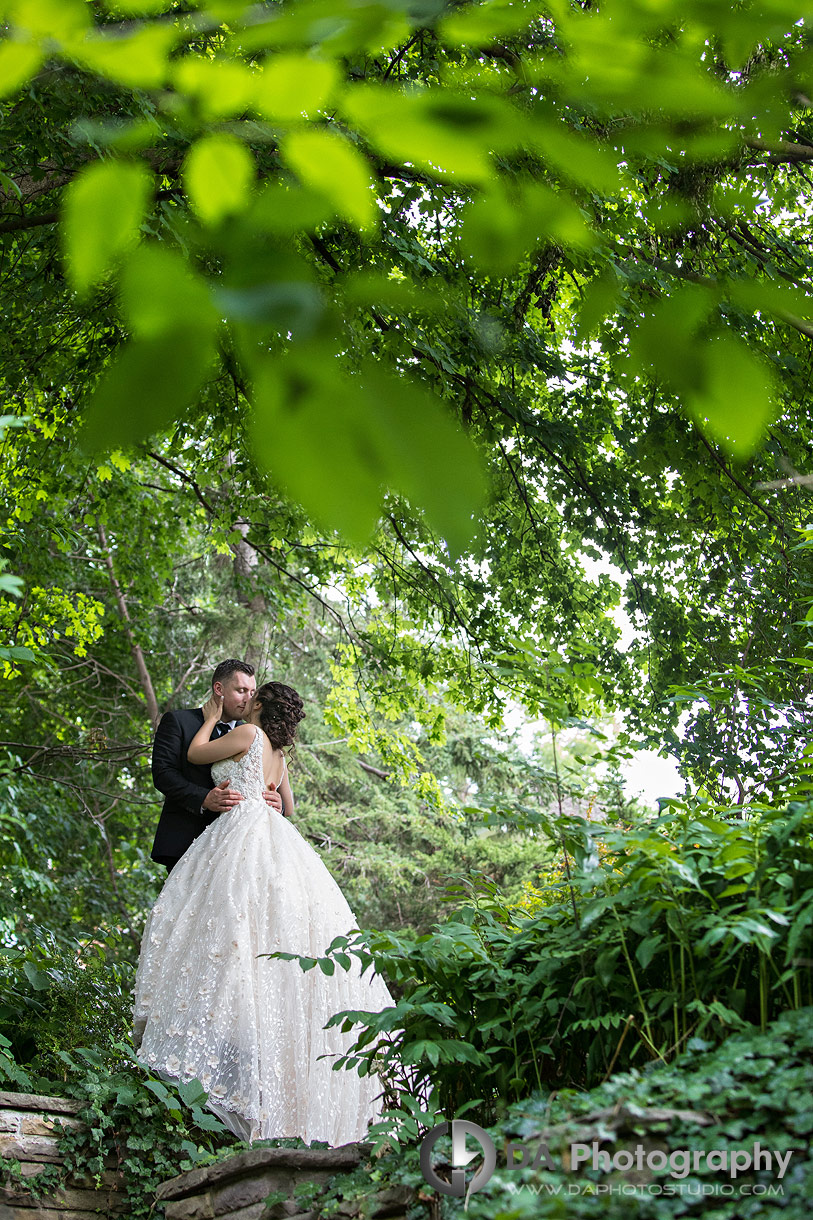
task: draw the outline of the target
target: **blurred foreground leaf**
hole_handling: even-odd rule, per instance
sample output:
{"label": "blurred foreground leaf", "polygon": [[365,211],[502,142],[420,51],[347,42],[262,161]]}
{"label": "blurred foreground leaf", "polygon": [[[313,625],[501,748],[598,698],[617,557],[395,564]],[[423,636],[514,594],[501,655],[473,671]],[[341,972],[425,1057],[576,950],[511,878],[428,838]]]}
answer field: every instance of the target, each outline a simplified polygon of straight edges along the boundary
{"label": "blurred foreground leaf", "polygon": [[109,272],[118,258],[138,242],[140,226],[146,215],[152,179],[146,167],[135,162],[108,160],[95,162],[81,170],[64,191],[62,229],[63,247],[69,281],[78,293],[84,294]]}

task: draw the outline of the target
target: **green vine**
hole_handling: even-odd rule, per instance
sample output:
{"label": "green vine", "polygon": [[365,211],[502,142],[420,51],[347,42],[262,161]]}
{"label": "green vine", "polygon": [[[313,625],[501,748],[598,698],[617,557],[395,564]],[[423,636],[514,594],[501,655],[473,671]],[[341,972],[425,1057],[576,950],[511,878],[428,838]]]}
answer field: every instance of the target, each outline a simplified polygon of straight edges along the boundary
{"label": "green vine", "polygon": [[62,1051],[61,1057],[72,1073],[69,1082],[34,1079],[10,1059],[7,1040],[0,1037],[0,1078],[22,1089],[39,1088],[51,1094],[68,1094],[82,1103],[75,1117],[83,1126],[75,1127],[55,1118],[54,1124],[60,1161],[33,1176],[23,1176],[20,1162],[9,1158],[3,1162],[5,1184],[23,1186],[32,1197],[43,1198],[64,1187],[79,1184],[102,1191],[105,1172],[112,1170],[120,1175],[119,1185],[110,1187],[124,1195],[127,1216],[162,1218],[164,1208],[155,1201],[155,1191],[160,1182],[235,1151],[233,1135],[204,1107],[207,1095],[197,1080],[175,1086],[151,1076],[136,1060],[131,1046],[115,1042],[110,1049],[130,1063],[113,1071],[98,1052],[77,1047],[76,1058]]}

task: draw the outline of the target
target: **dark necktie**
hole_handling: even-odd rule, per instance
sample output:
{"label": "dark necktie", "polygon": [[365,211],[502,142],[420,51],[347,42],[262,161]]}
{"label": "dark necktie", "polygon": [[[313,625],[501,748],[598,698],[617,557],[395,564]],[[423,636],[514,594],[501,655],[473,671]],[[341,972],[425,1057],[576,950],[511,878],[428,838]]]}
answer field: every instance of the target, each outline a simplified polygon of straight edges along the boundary
{"label": "dark necktie", "polygon": [[232,726],[229,724],[221,721],[216,724],[215,729],[215,741],[230,731]]}

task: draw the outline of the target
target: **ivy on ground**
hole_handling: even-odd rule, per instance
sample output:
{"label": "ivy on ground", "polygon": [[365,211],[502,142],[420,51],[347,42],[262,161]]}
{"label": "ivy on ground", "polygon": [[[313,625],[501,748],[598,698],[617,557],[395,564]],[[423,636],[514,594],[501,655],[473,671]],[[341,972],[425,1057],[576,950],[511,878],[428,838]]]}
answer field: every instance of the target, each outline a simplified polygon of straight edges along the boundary
{"label": "ivy on ground", "polygon": [[23,1182],[27,1192],[37,1198],[46,1198],[68,1183],[82,1182],[101,1191],[105,1183],[104,1175],[113,1169],[122,1175],[117,1189],[126,1195],[128,1217],[162,1218],[163,1206],[154,1202],[157,1184],[212,1159],[226,1141],[228,1156],[233,1152],[233,1136],[214,1116],[202,1108],[206,1095],[196,1080],[174,1087],[150,1076],[136,1062],[131,1048],[122,1043],[112,1046],[125,1065],[116,1069],[93,1049],[77,1048],[74,1056],[61,1053],[71,1075],[67,1082],[32,1076],[13,1061],[8,1040],[0,1036],[0,1083],[7,1082],[20,1091],[69,1096],[83,1103],[75,1116],[84,1125],[74,1128],[55,1119],[60,1160],[34,1176],[24,1176],[17,1160],[2,1162],[6,1185]]}
{"label": "ivy on ground", "polygon": [[[647,1220],[703,1215],[703,1220],[752,1220],[777,1206],[784,1220],[807,1220],[813,1187],[813,1007],[782,1014],[765,1032],[736,1033],[714,1050],[700,1038],[691,1039],[682,1055],[671,1064],[618,1073],[591,1091],[537,1092],[510,1107],[502,1121],[486,1129],[497,1149],[496,1171],[484,1187],[466,1198],[444,1196],[428,1186],[419,1168],[419,1141],[390,1146],[375,1162],[335,1182],[319,1209],[323,1217],[346,1210],[351,1197],[361,1205],[365,1196],[391,1185],[409,1185],[415,1193],[409,1220],[424,1214],[428,1200],[443,1220],[544,1220],[567,1216],[569,1220],[629,1220],[631,1215]],[[583,1168],[568,1169],[571,1143],[595,1144],[611,1158],[621,1150],[661,1151],[667,1159],[666,1168],[634,1173],[619,1169],[592,1169],[592,1156]],[[727,1170],[706,1167],[706,1155],[713,1150],[752,1152],[757,1141],[763,1150],[790,1156],[780,1179],[775,1157],[769,1169],[745,1170],[733,1179]],[[672,1176],[667,1160],[672,1153],[687,1151],[704,1153],[685,1177]],[[433,1164],[443,1178],[444,1151],[451,1162],[451,1139],[443,1137],[433,1147]],[[530,1148],[524,1167],[506,1168],[509,1145]],[[466,1169],[467,1187],[480,1165],[476,1158]],[[542,1144],[548,1153],[532,1166]],[[468,1119],[477,1122],[477,1109],[466,1114]]]}

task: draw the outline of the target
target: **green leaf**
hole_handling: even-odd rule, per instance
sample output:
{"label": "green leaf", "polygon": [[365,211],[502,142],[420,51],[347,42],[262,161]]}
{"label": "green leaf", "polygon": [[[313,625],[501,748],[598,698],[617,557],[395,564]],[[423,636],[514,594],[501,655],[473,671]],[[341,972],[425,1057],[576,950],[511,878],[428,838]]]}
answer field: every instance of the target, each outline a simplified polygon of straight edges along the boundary
{"label": "green leaf", "polygon": [[23,964],[23,969],[26,976],[32,987],[37,991],[43,991],[48,989],[51,985],[51,981],[48,975],[38,970],[34,964],[30,961],[26,960]]}
{"label": "green leaf", "polygon": [[605,987],[609,986],[615,976],[616,970],[616,965],[619,955],[620,950],[616,947],[611,949],[607,949],[598,954],[595,963],[595,968],[596,974],[599,980]]}
{"label": "green leaf", "polygon": [[727,897],[735,896],[742,893],[750,891],[751,887],[747,884],[734,884],[726,887],[718,896],[721,899]]}
{"label": "green leaf", "polygon": [[186,1106],[192,1107],[206,1101],[207,1097],[207,1093],[199,1080],[195,1078],[187,1082],[183,1082],[178,1085],[178,1094]]}
{"label": "green leaf", "polygon": [[212,1113],[207,1113],[197,1108],[193,1112],[193,1121],[198,1128],[205,1130],[224,1133],[227,1129],[223,1123]]}
{"label": "green leaf", "polygon": [[703,431],[720,444],[731,456],[741,459],[748,457],[755,451],[775,413],[776,404],[774,380],[767,367],[735,337],[722,336],[705,345],[696,353],[702,379],[700,391],[685,396],[686,406]]}
{"label": "green leaf", "polygon": [[8,174],[0,169],[0,185],[9,196],[15,195],[18,200],[22,200],[22,192],[18,183]]}
{"label": "green leaf", "polygon": [[338,66],[333,60],[318,59],[306,54],[287,53],[269,57],[263,62],[261,74],[255,77],[253,91],[253,106],[263,116],[276,121],[298,120],[305,116],[311,117],[328,105],[341,80]]}
{"label": "green leaf", "polygon": [[14,93],[29,79],[36,73],[43,59],[43,52],[37,44],[18,41],[10,38],[0,43],[0,97],[5,97]]}
{"label": "green leaf", "polygon": [[404,1064],[420,1064],[425,1058],[434,1066],[438,1065],[440,1057],[440,1053],[433,1041],[422,1039],[413,1043],[405,1045],[401,1058]]}
{"label": "green leaf", "polygon": [[167,74],[169,53],[183,36],[178,26],[170,22],[146,25],[129,36],[113,35],[97,31],[89,32],[85,39],[72,47],[72,57],[79,63],[100,75],[135,89],[156,89],[164,86]]}
{"label": "green leaf", "polygon": [[176,1099],[169,1091],[164,1084],[156,1080],[145,1080],[144,1087],[150,1090],[164,1105],[168,1110],[177,1112],[177,1103]]}
{"label": "green leaf", "polygon": [[88,1063],[92,1066],[102,1069],[105,1065],[104,1060],[100,1054],[95,1050],[91,1048],[77,1047],[76,1052]]}
{"label": "green leaf", "polygon": [[146,438],[172,422],[180,412],[194,400],[210,368],[216,352],[207,336],[196,329],[178,329],[149,339],[143,339],[126,346],[94,392],[86,407],[80,443],[87,452],[95,453],[108,448],[126,448]]}
{"label": "green leaf", "polygon": [[198,54],[189,54],[173,62],[173,82],[177,90],[191,98],[206,118],[219,118],[241,114],[247,109],[255,89],[256,74],[238,60],[222,57],[211,59],[202,57]]}
{"label": "green leaf", "polygon": [[363,391],[359,381],[342,376],[330,351],[315,345],[309,350],[262,367],[255,377],[255,407],[251,427],[253,447],[259,461],[272,472],[276,480],[326,529],[336,529],[354,543],[363,544],[373,531],[381,498],[380,474],[366,435],[366,414]]}
{"label": "green leaf", "polygon": [[373,531],[386,487],[400,492],[426,514],[430,523],[457,553],[469,541],[485,487],[484,473],[474,447],[444,407],[425,388],[405,378],[392,377],[375,367],[365,367],[358,376],[347,377],[324,348],[316,346],[261,368],[256,379],[256,403],[252,434],[258,458],[326,528],[335,529],[361,545]]}
{"label": "green leaf", "polygon": [[[36,654],[27,646],[16,645],[9,647],[2,647],[2,653],[3,657],[15,661],[36,661]],[[21,587],[15,590],[7,589],[4,591],[13,592],[17,595],[22,591],[22,583],[18,578],[7,576],[0,579],[13,582]]]}
{"label": "green leaf", "polygon": [[620,177],[615,153],[569,130],[555,115],[548,105],[537,118],[533,141],[543,157],[557,176],[577,183],[592,191],[609,194],[618,192],[621,186]]}
{"label": "green leaf", "polygon": [[[12,5],[4,5],[4,9],[11,8],[11,16],[16,26],[40,37],[51,40],[70,40],[89,26],[91,19],[91,8],[81,0],[16,0]],[[5,10],[2,17],[6,18]]]}
{"label": "green leaf", "polygon": [[132,16],[152,15],[160,13],[166,10],[167,6],[166,0],[103,0],[103,6],[117,15]]}
{"label": "green leaf", "polygon": [[404,377],[389,376],[379,368],[371,367],[363,372],[370,406],[371,433],[377,445],[387,484],[408,498],[414,507],[424,512],[430,525],[449,545],[454,554],[459,554],[471,539],[475,522],[483,506],[486,490],[485,474],[478,452],[446,405],[422,386]]}
{"label": "green leaf", "polygon": [[725,287],[726,295],[734,302],[749,311],[768,311],[783,319],[796,316],[806,319],[813,317],[813,297],[800,288],[787,284],[780,284],[767,279],[730,280]]}
{"label": "green leaf", "polygon": [[248,204],[255,175],[255,165],[251,154],[241,140],[225,134],[214,134],[202,138],[193,145],[186,158],[182,170],[185,187],[192,207],[205,224],[215,226],[228,217],[243,210]]}
{"label": "green leaf", "polygon": [[330,218],[331,208],[325,196],[311,190],[306,190],[292,183],[271,184],[256,193],[247,214],[247,221],[254,228],[271,233],[286,236],[297,234],[304,230],[314,230]]}
{"label": "green leaf", "polygon": [[660,933],[646,938],[636,948],[635,956],[642,968],[646,968],[650,963],[656,952],[663,943],[664,939]]}
{"label": "green leaf", "polygon": [[702,374],[695,356],[697,342],[694,335],[706,321],[716,303],[714,294],[707,288],[688,284],[661,298],[644,315],[630,337],[629,356],[634,366],[646,375],[652,375],[663,380],[677,393],[698,387],[701,383]]}
{"label": "green leaf", "polygon": [[591,281],[584,291],[578,314],[578,337],[583,340],[589,337],[615,308],[620,296],[618,278],[612,266],[607,266]]}
{"label": "green leaf", "polygon": [[212,338],[219,322],[218,314],[206,283],[177,252],[162,244],[152,242],[140,245],[128,259],[122,270],[119,283],[119,302],[130,330],[137,338],[152,338],[177,328],[180,318],[185,326]]}
{"label": "green leaf", "polygon": [[316,190],[329,200],[336,213],[362,230],[373,226],[379,213],[372,188],[373,181],[366,159],[349,141],[338,135],[315,128],[291,132],[281,143],[281,150],[285,159],[303,184]]}
{"label": "green leaf", "polygon": [[84,294],[107,274],[121,255],[133,247],[138,240],[140,227],[146,215],[153,178],[144,166],[130,162],[107,160],[95,162],[81,171],[66,188],[64,196],[61,234],[69,281],[77,293]]}
{"label": "green leaf", "polygon": [[537,15],[524,6],[514,4],[509,0],[486,0],[488,2],[454,10],[450,16],[444,18],[438,25],[438,35],[445,42],[451,45],[474,42],[478,48],[489,44],[496,38],[504,38],[525,29]]}
{"label": "green leaf", "polygon": [[385,156],[408,162],[439,178],[448,177],[485,185],[494,176],[490,152],[521,145],[524,125],[521,115],[496,99],[476,99],[447,90],[427,90],[422,93],[407,94],[384,86],[363,85],[348,91],[340,102],[343,115]]}
{"label": "green leaf", "polygon": [[298,339],[308,338],[314,331],[324,312],[324,300],[316,284],[299,281],[288,281],[276,282],[274,280],[237,289],[222,287],[215,288],[214,297],[218,306],[229,319],[245,322],[269,322],[283,335],[288,334]]}
{"label": "green leaf", "polygon": [[509,270],[524,257],[533,252],[542,241],[552,241],[563,246],[589,247],[594,239],[580,211],[566,194],[556,192],[541,184],[535,184],[511,197],[500,187],[496,187],[471,203],[462,211],[461,249],[480,267],[497,275]]}
{"label": "green leaf", "polygon": [[348,274],[341,282],[341,292],[344,300],[366,309],[373,308],[408,313],[413,311],[424,314],[442,315],[448,307],[448,301],[439,289],[434,289],[425,282],[418,285],[411,281],[395,278],[369,271]]}

